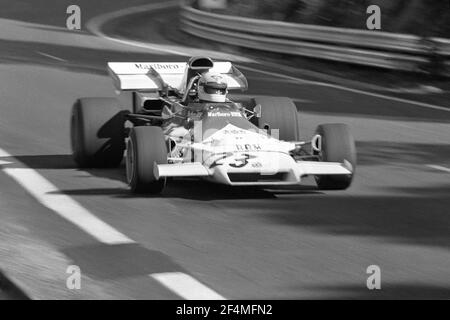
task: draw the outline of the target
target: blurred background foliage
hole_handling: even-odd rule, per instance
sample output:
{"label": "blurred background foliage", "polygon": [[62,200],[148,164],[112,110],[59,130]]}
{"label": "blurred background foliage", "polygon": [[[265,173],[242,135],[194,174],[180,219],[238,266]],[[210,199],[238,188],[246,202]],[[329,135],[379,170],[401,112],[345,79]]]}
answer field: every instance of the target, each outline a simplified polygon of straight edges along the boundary
{"label": "blurred background foliage", "polygon": [[225,13],[234,15],[264,19],[329,26],[362,29],[366,29],[366,21],[368,16],[365,11],[369,5],[375,4],[380,6],[382,13],[382,30],[390,32],[407,33],[423,36],[436,36],[450,38],[450,0],[228,0],[228,8]]}

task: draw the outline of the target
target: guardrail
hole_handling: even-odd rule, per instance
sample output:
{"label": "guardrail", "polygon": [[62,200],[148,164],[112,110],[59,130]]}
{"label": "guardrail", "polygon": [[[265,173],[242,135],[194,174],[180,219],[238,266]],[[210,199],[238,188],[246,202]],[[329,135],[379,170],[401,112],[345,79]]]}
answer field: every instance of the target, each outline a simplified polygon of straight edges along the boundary
{"label": "guardrail", "polygon": [[416,36],[381,32],[329,27],[255,19],[224,15],[197,10],[187,5],[182,5],[181,12],[181,20],[183,31],[195,36],[214,41],[252,49],[328,60],[381,68],[416,72],[425,70],[429,66],[437,61],[441,64],[440,69],[447,67],[446,73],[450,76],[450,39],[426,39]]}

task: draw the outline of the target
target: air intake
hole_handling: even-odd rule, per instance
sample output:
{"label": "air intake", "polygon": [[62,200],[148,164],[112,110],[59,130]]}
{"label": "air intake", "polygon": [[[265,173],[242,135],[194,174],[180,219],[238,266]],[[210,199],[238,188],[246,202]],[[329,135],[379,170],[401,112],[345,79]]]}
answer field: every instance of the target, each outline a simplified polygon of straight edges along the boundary
{"label": "air intake", "polygon": [[228,176],[231,182],[239,183],[239,182],[243,183],[248,182],[266,183],[286,181],[288,177],[289,173],[287,172],[278,172],[278,173],[271,175],[264,175],[260,173],[228,173]]}
{"label": "air intake", "polygon": [[189,60],[189,68],[193,70],[204,70],[206,71],[210,69],[214,66],[214,62],[208,57],[194,57]]}

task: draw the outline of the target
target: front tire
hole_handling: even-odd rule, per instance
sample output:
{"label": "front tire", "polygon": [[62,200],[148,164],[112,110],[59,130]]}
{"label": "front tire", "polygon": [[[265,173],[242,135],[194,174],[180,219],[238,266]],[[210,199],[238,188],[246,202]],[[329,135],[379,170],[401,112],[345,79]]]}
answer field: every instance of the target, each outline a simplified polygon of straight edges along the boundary
{"label": "front tire", "polygon": [[254,118],[257,126],[261,129],[269,128],[269,135],[273,129],[279,130],[279,135],[278,139],[284,141],[299,141],[300,139],[299,121],[298,112],[295,104],[290,98],[280,97],[258,97],[254,99],[256,105],[261,105],[261,118]]}
{"label": "front tire", "polygon": [[160,193],[164,188],[166,183],[166,179],[157,179],[154,173],[154,164],[167,164],[167,149],[162,129],[158,127],[146,126],[131,128],[130,136],[127,143],[126,169],[127,175],[127,181],[133,193],[156,194]]}
{"label": "front tire", "polygon": [[356,149],[354,140],[347,125],[343,124],[323,124],[318,126],[316,133],[322,137],[322,150],[320,154],[321,160],[327,162],[335,162],[344,163],[344,161],[350,162],[353,171],[351,175],[328,175],[316,176],[316,181],[320,190],[344,190],[351,186],[356,165]]}
{"label": "front tire", "polygon": [[117,167],[122,161],[125,148],[124,120],[123,111],[119,107],[116,99],[110,98],[83,98],[76,101],[72,109],[71,122],[71,142],[74,160],[78,166],[84,168],[95,167],[99,168],[106,167]]}

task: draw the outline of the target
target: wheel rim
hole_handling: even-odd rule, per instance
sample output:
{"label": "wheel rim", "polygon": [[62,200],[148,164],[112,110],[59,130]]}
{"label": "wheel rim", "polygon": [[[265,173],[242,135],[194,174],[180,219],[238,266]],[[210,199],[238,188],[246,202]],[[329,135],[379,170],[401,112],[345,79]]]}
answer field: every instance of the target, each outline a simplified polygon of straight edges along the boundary
{"label": "wheel rim", "polygon": [[126,165],[126,174],[127,182],[130,186],[131,185],[133,178],[135,170],[135,162],[134,147],[131,138],[128,141],[127,146]]}

